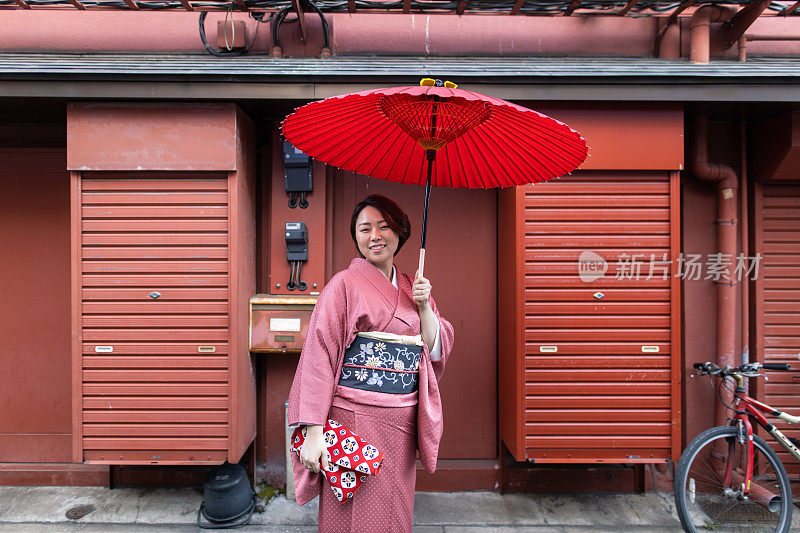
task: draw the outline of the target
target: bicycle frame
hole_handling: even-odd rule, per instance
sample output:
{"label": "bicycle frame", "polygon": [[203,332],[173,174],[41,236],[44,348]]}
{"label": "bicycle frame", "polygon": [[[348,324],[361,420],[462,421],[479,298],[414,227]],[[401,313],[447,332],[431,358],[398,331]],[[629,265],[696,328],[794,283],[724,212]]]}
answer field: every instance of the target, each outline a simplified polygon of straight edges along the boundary
{"label": "bicycle frame", "polygon": [[[744,387],[744,377],[740,375],[733,375],[736,382],[734,408],[737,414],[731,421],[731,425],[739,428],[741,437],[746,438],[747,450],[747,463],[745,475],[742,481],[744,496],[750,495],[752,489],[754,499],[759,500],[767,506],[775,496],[757,485],[751,486],[754,465],[753,424],[753,419],[782,446],[790,455],[800,462],[800,450],[782,432],[769,422],[762,412],[789,423],[800,424],[800,418],[777,410],[748,396]],[[728,487],[734,475],[732,462],[728,461],[725,474],[725,482]]]}

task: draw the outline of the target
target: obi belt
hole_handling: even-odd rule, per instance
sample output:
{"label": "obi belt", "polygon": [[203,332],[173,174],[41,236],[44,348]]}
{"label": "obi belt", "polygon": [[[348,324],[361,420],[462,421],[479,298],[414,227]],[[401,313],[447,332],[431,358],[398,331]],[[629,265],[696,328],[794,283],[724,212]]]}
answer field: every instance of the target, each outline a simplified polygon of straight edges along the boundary
{"label": "obi belt", "polygon": [[364,390],[394,394],[405,394],[417,391],[418,387],[419,366],[423,342],[421,336],[405,336],[381,332],[360,332],[345,352],[343,365],[338,385]]}

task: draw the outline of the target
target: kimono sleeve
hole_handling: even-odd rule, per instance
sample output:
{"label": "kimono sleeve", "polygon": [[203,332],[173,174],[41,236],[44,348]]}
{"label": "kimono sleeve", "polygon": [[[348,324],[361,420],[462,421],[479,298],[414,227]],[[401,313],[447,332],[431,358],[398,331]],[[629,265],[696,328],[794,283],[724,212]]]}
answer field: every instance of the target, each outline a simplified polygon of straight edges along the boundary
{"label": "kimono sleeve", "polygon": [[436,305],[435,301],[432,296],[430,299],[431,308],[439,321],[439,340],[441,344],[441,348],[442,354],[441,359],[432,362],[433,369],[437,379],[440,379],[445,365],[454,343],[454,329],[450,322],[441,316]]}
{"label": "kimono sleeve", "polygon": [[301,424],[323,425],[327,418],[334,394],[337,363],[340,352],[344,349],[346,333],[347,300],[345,286],[341,277],[334,276],[319,296],[309,324],[308,331],[298,364],[289,396],[288,421],[290,425]]}

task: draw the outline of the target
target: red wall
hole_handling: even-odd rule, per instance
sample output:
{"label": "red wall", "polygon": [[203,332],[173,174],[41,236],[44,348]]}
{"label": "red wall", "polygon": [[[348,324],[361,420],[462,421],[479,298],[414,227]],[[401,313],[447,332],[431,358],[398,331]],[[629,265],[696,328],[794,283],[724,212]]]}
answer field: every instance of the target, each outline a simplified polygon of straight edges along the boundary
{"label": "red wall", "polygon": [[3,191],[0,197],[0,284],[2,288],[3,318],[0,322],[0,373],[3,383],[0,388],[0,462],[69,462],[71,458],[70,329],[69,289],[70,283],[69,175],[66,171],[66,154],[64,150],[0,149],[0,181]]}
{"label": "red wall", "polygon": [[[684,423],[683,440],[685,445],[701,431],[713,426],[714,395],[707,382],[708,378],[700,377],[690,378],[694,370],[692,366],[695,362],[715,360],[716,293],[713,280],[695,280],[683,281],[683,334],[684,372],[683,403]],[[682,251],[686,254],[707,254],[716,251],[716,203],[715,199],[716,185],[702,182],[691,176],[683,175],[682,180]]]}
{"label": "red wall", "polygon": [[[432,293],[442,315],[452,321],[455,331],[455,345],[443,377],[441,390],[444,413],[444,435],[439,454],[440,459],[494,459],[497,455],[496,389],[497,341],[496,309],[497,257],[496,227],[497,213],[496,191],[435,188],[431,191],[425,273],[433,288]],[[411,221],[412,235],[395,260],[399,271],[413,275],[418,265],[419,245],[425,188],[392,183],[340,171],[336,176],[333,195],[333,270],[338,271],[347,267],[356,253],[349,231],[350,218],[355,204],[369,194],[383,194],[397,201],[408,214]]]}

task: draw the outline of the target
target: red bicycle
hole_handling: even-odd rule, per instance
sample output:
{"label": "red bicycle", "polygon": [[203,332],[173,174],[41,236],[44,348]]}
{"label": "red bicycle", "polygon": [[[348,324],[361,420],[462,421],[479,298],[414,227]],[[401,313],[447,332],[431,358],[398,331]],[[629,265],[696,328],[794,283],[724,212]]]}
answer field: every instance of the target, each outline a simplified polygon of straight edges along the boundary
{"label": "red bicycle", "polygon": [[799,427],[800,418],[777,410],[748,396],[744,386],[744,379],[759,375],[759,369],[790,371],[790,365],[774,363],[750,363],[735,367],[721,367],[709,362],[693,365],[701,374],[721,377],[720,386],[730,387],[729,377],[735,382],[733,403],[727,405],[715,388],[717,399],[733,411],[734,415],[728,426],[711,428],[698,435],[686,448],[679,461],[674,482],[674,494],[678,515],[685,530],[692,533],[705,530],[724,531],[760,531],[781,533],[800,530],[797,518],[793,527],[793,500],[789,478],[777,454],[764,440],[754,433],[753,427],[757,423],[791,455],[800,462],[800,441],[786,436],[766,419],[765,414]]}

